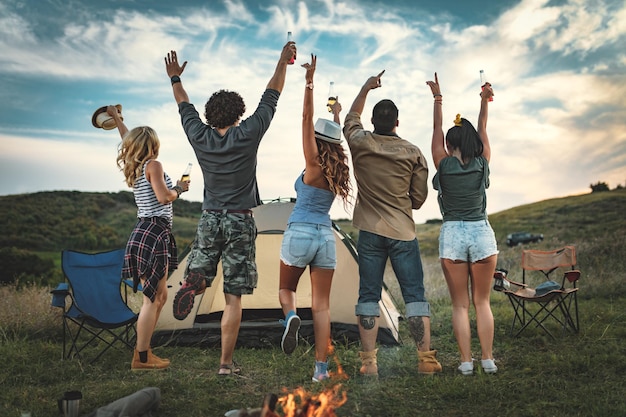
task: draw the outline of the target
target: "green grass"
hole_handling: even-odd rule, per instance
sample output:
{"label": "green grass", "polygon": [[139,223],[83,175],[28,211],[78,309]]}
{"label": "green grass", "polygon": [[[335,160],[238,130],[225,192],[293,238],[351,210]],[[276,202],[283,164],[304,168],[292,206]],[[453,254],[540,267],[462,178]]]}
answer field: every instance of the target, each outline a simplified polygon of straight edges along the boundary
{"label": "green grass", "polygon": [[[433,347],[438,349],[444,372],[431,378],[417,375],[415,348],[407,332],[405,323],[401,322],[402,346],[384,347],[379,350],[380,377],[376,383],[359,377],[358,345],[337,344],[335,356],[350,379],[338,381],[347,394],[347,403],[335,411],[338,416],[460,416],[614,416],[626,414],[626,383],[623,376],[626,371],[626,313],[624,296],[581,297],[581,333],[561,335],[556,328],[557,339],[553,340],[537,330],[513,339],[508,332],[512,315],[510,306],[502,294],[493,292],[492,303],[496,324],[494,353],[500,371],[495,375],[486,375],[479,371],[472,377],[457,375],[458,355],[452,331],[449,301],[444,296],[433,301]],[[234,408],[259,406],[267,393],[279,394],[300,386],[315,393],[330,385],[310,383],[313,360],[312,346],[301,344],[292,356],[286,356],[277,348],[255,349],[237,348],[236,358],[244,367],[243,377],[218,378],[219,350],[200,347],[156,347],[156,353],[172,360],[171,368],[161,372],[133,373],[129,370],[131,351],[113,349],[93,365],[79,360],[61,360],[61,323],[57,309],[50,307],[48,289],[29,287],[19,292],[5,286],[2,290],[0,355],[5,359],[0,374],[0,415],[17,416],[19,410],[29,409],[35,417],[56,415],[56,400],[64,391],[77,389],[83,392],[82,410],[87,412],[148,386],[160,387],[163,401],[158,416],[221,416],[226,411]],[[479,345],[474,337],[473,353],[479,356]],[[337,370],[337,365],[332,361],[330,370]],[[426,259],[428,265],[436,260]]]}
{"label": "green grass", "polygon": [[[479,369],[473,377],[457,375],[458,353],[452,330],[450,301],[436,255],[438,225],[416,225],[422,251],[428,295],[432,305],[432,345],[444,367],[443,373],[432,377],[418,376],[415,348],[403,321],[400,329],[402,344],[396,347],[382,347],[379,352],[380,378],[375,382],[359,377],[358,345],[337,344],[334,358],[340,363],[349,379],[321,384],[310,383],[314,354],[311,346],[302,343],[291,356],[285,356],[278,347],[259,349],[237,348],[236,359],[245,369],[241,377],[218,378],[219,349],[199,347],[155,347],[155,353],[172,360],[171,368],[162,372],[132,373],[129,369],[132,352],[113,349],[93,365],[81,360],[61,360],[62,344],[61,321],[57,309],[50,307],[49,289],[30,286],[0,287],[0,354],[4,361],[0,371],[0,416],[18,416],[20,410],[29,409],[34,417],[57,416],[56,400],[66,390],[79,390],[83,392],[82,411],[87,412],[148,386],[160,387],[162,397],[159,417],[218,417],[233,408],[260,406],[266,393],[281,394],[301,386],[315,393],[339,382],[347,395],[347,403],[335,411],[340,416],[626,416],[626,274],[626,259],[623,255],[626,244],[626,192],[621,190],[544,201],[489,216],[499,241],[499,265],[508,269],[513,279],[519,278],[522,247],[507,248],[503,243],[507,233],[520,230],[544,233],[547,240],[531,248],[551,249],[566,244],[576,245],[581,273],[579,304],[581,327],[580,334],[561,334],[559,328],[551,327],[557,337],[553,340],[539,331],[531,330],[516,339],[508,334],[513,312],[509,303],[502,293],[492,292],[492,306],[496,323],[494,354],[500,371],[494,375],[485,375]],[[394,280],[387,276],[390,292],[400,299]],[[473,356],[479,357],[479,343],[473,336]],[[331,372],[338,366],[331,361]]]}

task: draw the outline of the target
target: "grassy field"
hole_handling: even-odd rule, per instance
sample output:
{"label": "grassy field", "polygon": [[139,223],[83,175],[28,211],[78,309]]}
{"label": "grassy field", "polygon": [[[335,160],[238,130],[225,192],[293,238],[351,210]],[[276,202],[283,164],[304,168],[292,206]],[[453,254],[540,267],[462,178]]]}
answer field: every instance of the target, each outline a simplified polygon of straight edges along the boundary
{"label": "grassy field", "polygon": [[[58,416],[56,401],[66,390],[79,390],[83,392],[82,411],[87,412],[146,387],[160,387],[162,398],[159,417],[220,417],[230,409],[259,406],[267,393],[282,395],[300,386],[314,394],[340,383],[348,401],[335,412],[339,416],[626,416],[626,307],[626,261],[623,249],[626,243],[626,191],[615,191],[545,201],[495,214],[490,217],[499,240],[499,265],[509,269],[511,278],[518,277],[522,247],[507,248],[503,243],[506,233],[519,230],[544,233],[546,240],[532,248],[548,249],[571,243],[577,246],[582,274],[580,298],[581,330],[579,334],[562,334],[555,326],[556,341],[534,329],[515,339],[508,334],[513,313],[509,301],[500,293],[492,292],[492,306],[496,320],[494,354],[499,370],[496,375],[485,375],[479,369],[474,376],[466,377],[457,374],[458,354],[452,331],[450,302],[436,255],[438,225],[418,225],[428,292],[433,312],[432,345],[444,367],[443,374],[430,377],[418,376],[416,352],[403,321],[400,328],[403,344],[395,347],[381,347],[379,354],[380,377],[376,382],[359,377],[358,345],[336,344],[330,371],[336,371],[339,363],[348,379],[336,378],[324,384],[311,383],[313,347],[301,344],[291,356],[285,356],[279,348],[237,349],[236,358],[244,367],[241,377],[218,377],[219,350],[200,347],[157,347],[154,352],[172,360],[171,368],[162,372],[136,374],[129,371],[130,351],[112,350],[94,364],[73,360],[61,361],[61,322],[58,310],[50,307],[49,288],[26,286],[19,291],[12,287],[0,287],[0,355],[5,360],[0,370],[0,416],[19,416],[21,410],[30,410],[33,417]],[[397,295],[394,279],[387,276],[390,291]],[[473,350],[475,357],[480,355],[478,341],[474,337]]]}

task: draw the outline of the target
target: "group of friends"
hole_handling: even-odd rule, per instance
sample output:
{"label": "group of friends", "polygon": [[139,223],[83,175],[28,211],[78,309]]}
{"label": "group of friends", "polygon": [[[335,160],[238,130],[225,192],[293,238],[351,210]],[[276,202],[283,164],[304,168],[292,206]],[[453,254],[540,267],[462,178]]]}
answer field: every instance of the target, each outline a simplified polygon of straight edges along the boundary
{"label": "group of friends", "polygon": [[[306,64],[302,124],[302,147],[306,166],[295,179],[296,202],[284,233],[280,255],[280,280],[278,298],[284,314],[281,348],[288,355],[297,348],[301,320],[297,313],[296,292],[299,280],[307,266],[310,271],[315,352],[314,382],[329,378],[328,361],[331,332],[329,299],[336,263],[335,242],[329,210],[337,197],[347,206],[354,203],[353,224],[359,231],[357,244],[359,275],[358,301],[355,308],[360,338],[361,375],[378,376],[377,345],[379,310],[385,267],[390,260],[404,300],[408,326],[417,349],[417,372],[429,375],[443,371],[431,343],[430,306],[425,295],[424,276],[412,212],[422,206],[428,195],[428,163],[418,146],[398,136],[398,108],[389,98],[376,102],[371,115],[372,131],[365,129],[361,120],[368,93],[381,87],[384,71],[366,80],[353,102],[341,126],[339,101],[332,105],[333,120],[319,119],[313,123],[313,95],[317,58],[314,54]],[[184,274],[185,278],[173,301],[174,316],[182,321],[192,311],[195,297],[213,283],[220,259],[223,267],[225,307],[221,321],[221,351],[218,375],[240,374],[241,368],[233,359],[242,316],[241,295],[252,294],[258,281],[255,259],[256,224],[251,209],[261,204],[256,178],[257,154],[262,139],[273,119],[289,65],[293,63],[297,52],[294,41],[285,43],[274,71],[253,114],[242,120],[246,107],[240,94],[226,90],[215,91],[204,106],[204,123],[183,86],[181,77],[188,62],[180,63],[174,50],[165,56],[165,65],[184,131],[196,155],[204,179],[203,210]],[[474,370],[469,312],[471,302],[476,310],[476,325],[481,348],[481,367],[489,374],[497,371],[492,352],[494,325],[489,296],[498,253],[495,236],[487,218],[485,189],[489,186],[490,147],[486,128],[489,102],[494,92],[488,83],[481,90],[477,131],[468,120],[459,116],[444,136],[442,125],[443,96],[436,72],[433,81],[426,81],[434,100],[431,153],[436,171],[433,181],[443,218],[439,239],[440,261],[451,297],[453,327],[460,354],[459,372],[470,376]],[[167,274],[178,267],[176,243],[172,231],[172,202],[189,189],[189,180],[178,180],[175,185],[158,160],[160,143],[156,132],[147,125],[128,130],[117,108],[109,105],[106,112],[114,119],[122,140],[116,161],[134,195],[138,210],[138,221],[128,240],[122,276],[133,279],[135,292],[141,283],[143,299],[137,324],[137,340],[130,369],[149,370],[168,368],[170,361],[153,354],[149,343],[167,296]],[[342,132],[350,150],[357,192],[354,198],[347,155],[342,143]]]}

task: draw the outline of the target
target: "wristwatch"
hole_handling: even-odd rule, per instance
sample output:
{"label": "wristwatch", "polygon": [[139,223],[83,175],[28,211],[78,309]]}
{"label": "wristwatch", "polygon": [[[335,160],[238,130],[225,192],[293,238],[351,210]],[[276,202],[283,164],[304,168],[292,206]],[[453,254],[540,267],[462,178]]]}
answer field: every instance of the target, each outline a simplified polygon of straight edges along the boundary
{"label": "wristwatch", "polygon": [[306,86],[306,88],[308,88],[312,90],[313,90],[314,86],[312,82],[311,83],[307,83]]}

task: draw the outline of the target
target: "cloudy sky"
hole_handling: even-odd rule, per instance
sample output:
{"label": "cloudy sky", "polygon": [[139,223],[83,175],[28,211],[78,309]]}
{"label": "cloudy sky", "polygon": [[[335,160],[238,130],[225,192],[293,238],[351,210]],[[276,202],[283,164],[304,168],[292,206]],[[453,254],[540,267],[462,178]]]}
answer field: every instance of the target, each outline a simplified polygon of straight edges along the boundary
{"label": "cloudy sky", "polygon": [[[168,51],[177,50],[179,59],[189,61],[182,78],[191,100],[200,111],[213,91],[224,88],[240,92],[251,114],[274,70],[288,30],[294,33],[300,65],[313,53],[319,57],[315,83],[316,117],[331,118],[324,105],[331,80],[346,112],[365,79],[385,69],[382,88],[370,92],[363,119],[368,128],[372,105],[385,97],[394,100],[400,109],[398,134],[422,148],[431,167],[432,97],[426,83],[437,71],[444,96],[444,130],[450,127],[457,112],[475,123],[479,108],[479,70],[483,69],[494,87],[495,99],[491,105],[488,129],[492,145],[491,186],[488,192],[488,212],[493,213],[515,206],[550,198],[590,192],[590,183],[607,182],[610,188],[626,184],[626,2],[611,0],[499,0],[376,1],[338,0],[218,0],[212,1],[116,0],[1,0],[0,5],[0,78],[0,196],[60,189],[111,193],[127,189],[115,163],[119,137],[116,131],[104,131],[91,126],[92,111],[106,104],[121,104],[127,126],[150,125],[160,134],[163,167],[173,178],[181,174],[188,162],[194,162],[191,191],[183,196],[192,201],[202,201],[201,173],[181,127],[163,59]],[[290,68],[274,120],[260,147],[257,175],[262,199],[294,196],[293,181],[303,167],[300,128],[305,71],[298,64]],[[440,217],[432,184],[425,207],[413,213],[417,223]],[[337,201],[331,210],[333,218],[352,217]]]}

